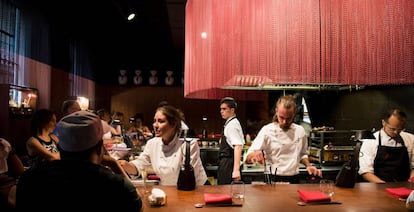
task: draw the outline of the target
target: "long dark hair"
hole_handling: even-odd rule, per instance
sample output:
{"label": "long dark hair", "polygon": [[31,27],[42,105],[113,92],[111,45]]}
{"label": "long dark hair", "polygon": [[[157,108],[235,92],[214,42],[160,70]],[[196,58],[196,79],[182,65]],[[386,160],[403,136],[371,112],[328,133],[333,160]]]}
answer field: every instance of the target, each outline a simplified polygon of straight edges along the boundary
{"label": "long dark hair", "polygon": [[169,105],[166,105],[159,107],[155,110],[162,112],[166,117],[169,123],[170,124],[175,126],[175,129],[176,133],[180,133],[181,129],[181,122],[183,119],[183,113],[179,110],[173,106]]}
{"label": "long dark hair", "polygon": [[31,132],[32,136],[36,136],[42,132],[42,130],[46,128],[54,115],[56,115],[54,111],[53,110],[45,109],[38,109],[34,114],[31,120]]}

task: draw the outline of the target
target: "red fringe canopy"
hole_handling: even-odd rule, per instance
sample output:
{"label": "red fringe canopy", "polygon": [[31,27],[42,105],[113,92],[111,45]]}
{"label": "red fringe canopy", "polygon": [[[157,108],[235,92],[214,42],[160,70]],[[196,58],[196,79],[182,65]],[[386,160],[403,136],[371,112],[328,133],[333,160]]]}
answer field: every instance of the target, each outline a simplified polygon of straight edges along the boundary
{"label": "red fringe canopy", "polygon": [[322,85],[391,85],[414,84],[414,0],[352,0],[342,1],[320,0],[230,0],[221,1],[215,0],[204,1],[188,0],[186,8],[185,53],[185,72],[184,94],[186,98],[219,99],[224,96],[233,96],[240,99],[251,100],[264,98],[262,90],[268,87],[282,84],[292,85],[299,84]]}

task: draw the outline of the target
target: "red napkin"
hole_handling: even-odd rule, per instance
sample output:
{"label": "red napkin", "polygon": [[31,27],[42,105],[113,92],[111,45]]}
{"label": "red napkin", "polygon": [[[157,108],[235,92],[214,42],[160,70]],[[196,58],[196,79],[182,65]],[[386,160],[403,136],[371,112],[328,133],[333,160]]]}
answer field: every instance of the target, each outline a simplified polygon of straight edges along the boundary
{"label": "red napkin", "polygon": [[331,198],[326,194],[319,191],[311,190],[297,190],[301,199],[305,202],[320,202],[331,201]]}
{"label": "red napkin", "polygon": [[413,190],[404,187],[400,187],[398,188],[385,188],[386,192],[399,198],[407,198],[410,194],[412,191]]}
{"label": "red napkin", "polygon": [[204,193],[204,199],[206,204],[232,204],[232,197],[230,195],[224,194]]}
{"label": "red napkin", "polygon": [[149,180],[160,180],[160,177],[156,175],[152,174],[153,175],[148,175],[147,178]]}

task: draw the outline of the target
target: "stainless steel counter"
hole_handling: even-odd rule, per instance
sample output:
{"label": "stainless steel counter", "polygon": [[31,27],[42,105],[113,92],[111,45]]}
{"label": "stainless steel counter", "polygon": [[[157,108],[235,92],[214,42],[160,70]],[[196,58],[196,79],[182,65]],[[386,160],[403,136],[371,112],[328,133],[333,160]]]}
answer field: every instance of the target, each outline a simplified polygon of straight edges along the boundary
{"label": "stainless steel counter", "polygon": [[[247,183],[258,182],[264,182],[264,166],[262,165],[255,165],[257,166],[252,165],[252,166],[244,164],[243,166],[242,173],[243,180]],[[315,167],[316,167],[322,170],[323,178],[335,180],[336,176],[340,170],[341,166],[320,166],[316,164]],[[303,183],[313,183],[314,179],[307,172],[304,165],[301,164],[299,169],[300,175],[300,181]]]}
{"label": "stainless steel counter", "polygon": [[[203,145],[205,146],[200,146],[200,156],[202,160],[208,176],[212,176],[216,177],[218,165],[218,160],[219,146],[209,146]],[[246,183],[250,183],[254,181],[263,182],[264,180],[264,165],[255,165],[257,166],[251,165],[243,164],[242,173],[242,178]],[[311,164],[322,170],[323,178],[330,179],[334,180],[341,167],[342,166],[330,166],[315,164]],[[307,172],[304,165],[300,164],[300,178],[302,182],[309,183],[312,178]]]}

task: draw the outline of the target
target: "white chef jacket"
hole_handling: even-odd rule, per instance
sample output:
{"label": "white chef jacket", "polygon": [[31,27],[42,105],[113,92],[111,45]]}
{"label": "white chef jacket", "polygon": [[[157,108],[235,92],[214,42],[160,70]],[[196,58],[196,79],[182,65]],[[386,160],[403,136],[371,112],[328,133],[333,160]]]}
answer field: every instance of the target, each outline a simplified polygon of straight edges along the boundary
{"label": "white chef jacket", "polygon": [[274,122],[262,127],[253,142],[247,153],[248,154],[254,151],[259,151],[263,150],[266,156],[266,170],[271,170],[273,175],[277,168],[277,172],[276,175],[283,176],[291,176],[299,174],[299,169],[300,161],[304,158],[308,158],[308,139],[305,131],[302,126],[292,123],[289,129],[285,132],[280,128],[278,123]]}
{"label": "white chef jacket", "polygon": [[[161,181],[161,185],[177,185],[177,181],[181,166],[185,163],[185,159],[186,143],[176,135],[172,141],[167,145],[164,144],[161,137],[155,137],[147,141],[144,150],[137,159],[130,162],[138,168],[140,165],[151,166],[153,169],[156,175],[160,177]],[[190,162],[194,169],[195,177],[197,185],[204,185],[207,179],[207,176],[202,164],[198,143],[196,139],[192,139],[190,143]]]}

